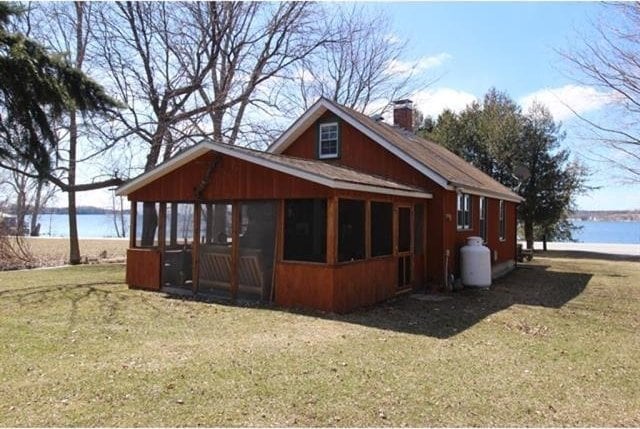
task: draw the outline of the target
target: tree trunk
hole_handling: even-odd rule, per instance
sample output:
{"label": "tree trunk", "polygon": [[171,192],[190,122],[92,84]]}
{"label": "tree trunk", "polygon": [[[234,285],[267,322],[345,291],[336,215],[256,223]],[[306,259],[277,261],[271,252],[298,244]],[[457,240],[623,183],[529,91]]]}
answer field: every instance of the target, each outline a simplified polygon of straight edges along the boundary
{"label": "tree trunk", "polygon": [[16,201],[16,235],[20,236],[24,235],[25,218],[27,213],[27,203],[26,192],[22,191],[18,191]]}
{"label": "tree trunk", "polygon": [[[77,115],[74,109],[70,112],[69,135],[69,150],[68,183],[70,187],[68,194],[69,239],[69,264],[74,265],[79,264],[81,260],[78,236],[76,201],[76,194],[73,188],[76,183],[77,143],[78,138]],[[83,28],[83,5],[79,2],[75,2],[76,16],[76,53],[75,66],[78,70],[82,70],[82,65],[84,54],[84,44],[83,39],[84,35]]]}
{"label": "tree trunk", "polygon": [[525,220],[524,223],[524,230],[527,249],[532,250],[533,250],[534,237],[533,230],[533,223],[529,220]]}
{"label": "tree trunk", "polygon": [[76,184],[76,162],[77,140],[77,131],[76,112],[70,112],[69,139],[69,158],[68,183],[71,188],[68,192],[68,209],[69,231],[69,264],[76,265],[81,262],[78,234],[77,221],[76,198],[76,194],[72,187]]}
{"label": "tree trunk", "polygon": [[542,238],[543,238],[543,251],[547,252],[547,237],[545,233]]}
{"label": "tree trunk", "polygon": [[36,193],[34,200],[33,208],[31,213],[30,226],[30,235],[34,237],[39,236],[40,226],[38,222],[40,212],[42,193],[43,181],[39,180],[37,184]]}
{"label": "tree trunk", "polygon": [[141,246],[154,246],[154,244],[158,222],[158,216],[156,210],[156,204],[153,202],[143,202],[143,221],[141,237]]}

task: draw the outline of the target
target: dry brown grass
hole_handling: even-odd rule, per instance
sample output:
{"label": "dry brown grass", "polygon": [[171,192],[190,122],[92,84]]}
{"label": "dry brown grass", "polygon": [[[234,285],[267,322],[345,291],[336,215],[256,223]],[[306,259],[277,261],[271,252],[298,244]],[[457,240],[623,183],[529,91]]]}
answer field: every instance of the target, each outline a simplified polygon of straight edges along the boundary
{"label": "dry brown grass", "polygon": [[234,306],[176,299],[161,294],[126,289],[123,267],[98,265],[0,273],[0,426],[535,426],[640,426],[640,266],[636,260],[611,260],[550,254],[536,259],[495,284],[489,291],[464,290],[440,302],[420,301],[405,297],[344,316],[310,312],[292,312],[266,307]]}
{"label": "dry brown grass", "polygon": [[[61,238],[25,237],[25,241],[34,257],[37,266],[55,266],[64,265],[68,262],[69,256],[69,238]],[[81,255],[83,259],[93,260],[100,259],[101,254],[105,252],[108,259],[122,259],[126,257],[126,251],[129,241],[128,239],[79,239]]]}

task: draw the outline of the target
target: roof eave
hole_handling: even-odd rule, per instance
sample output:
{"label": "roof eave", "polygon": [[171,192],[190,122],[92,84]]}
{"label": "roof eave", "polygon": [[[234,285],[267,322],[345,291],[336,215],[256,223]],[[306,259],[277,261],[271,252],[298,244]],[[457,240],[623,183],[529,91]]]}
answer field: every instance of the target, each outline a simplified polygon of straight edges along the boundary
{"label": "roof eave", "polygon": [[465,193],[481,196],[489,197],[513,202],[518,203],[522,203],[525,199],[517,194],[511,193],[505,193],[493,191],[482,188],[474,187],[462,184],[453,184],[456,190]]}
{"label": "roof eave", "polygon": [[230,156],[268,168],[324,186],[334,189],[339,189],[409,197],[418,198],[432,198],[432,194],[416,189],[397,189],[380,186],[341,181],[320,176],[301,169],[279,163],[275,161],[252,155],[235,149],[226,145],[208,141],[204,141],[169,160],[150,171],[139,176],[117,189],[116,195],[125,196],[132,193],[146,185],[210,151]]}

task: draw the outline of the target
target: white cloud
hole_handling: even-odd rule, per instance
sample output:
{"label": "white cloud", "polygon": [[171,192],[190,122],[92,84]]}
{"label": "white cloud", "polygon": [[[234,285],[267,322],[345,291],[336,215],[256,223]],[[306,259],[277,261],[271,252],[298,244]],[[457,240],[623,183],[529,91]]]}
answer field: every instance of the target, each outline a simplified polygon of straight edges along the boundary
{"label": "white cloud", "polygon": [[425,56],[413,61],[394,60],[390,62],[386,70],[387,74],[397,74],[404,75],[412,73],[415,74],[419,74],[429,69],[437,67],[452,58],[450,54],[446,53],[440,53],[432,56]]}
{"label": "white cloud", "polygon": [[426,116],[432,116],[435,120],[440,113],[446,109],[456,112],[460,112],[469,104],[476,100],[476,97],[470,93],[450,88],[437,88],[435,89],[428,89],[417,92],[410,97],[418,109]]}
{"label": "white cloud", "polygon": [[569,84],[558,88],[545,88],[534,92],[523,97],[519,101],[526,112],[535,101],[546,106],[549,109],[555,120],[565,120],[574,117],[574,111],[579,114],[583,114],[592,111],[597,110],[614,101],[615,97],[611,93],[601,92],[595,88],[588,86],[573,85]]}

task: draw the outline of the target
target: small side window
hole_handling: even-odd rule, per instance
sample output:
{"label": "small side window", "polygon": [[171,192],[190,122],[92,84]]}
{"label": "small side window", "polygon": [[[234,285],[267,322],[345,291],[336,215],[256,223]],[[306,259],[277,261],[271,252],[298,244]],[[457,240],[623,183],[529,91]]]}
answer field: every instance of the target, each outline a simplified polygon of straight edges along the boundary
{"label": "small side window", "polygon": [[324,123],[319,125],[318,146],[318,155],[320,159],[338,158],[339,154],[339,141],[338,122],[332,123]]}
{"label": "small side window", "polygon": [[471,195],[462,193],[458,193],[457,196],[457,230],[466,230],[471,228]]}
{"label": "small side window", "polygon": [[505,205],[503,200],[499,200],[499,240],[503,242],[506,238],[506,224],[505,209]]}

